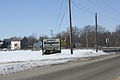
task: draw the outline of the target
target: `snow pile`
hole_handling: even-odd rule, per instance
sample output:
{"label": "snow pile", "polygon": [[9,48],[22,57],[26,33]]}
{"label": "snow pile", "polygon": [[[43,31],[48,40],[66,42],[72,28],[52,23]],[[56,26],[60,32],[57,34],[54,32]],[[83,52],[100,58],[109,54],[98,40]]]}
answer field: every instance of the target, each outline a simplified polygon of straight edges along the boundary
{"label": "snow pile", "polygon": [[7,62],[20,61],[24,61],[35,60],[39,60],[42,55],[42,52],[40,51],[35,51],[27,50],[25,51],[0,51],[0,63],[3,62]]}
{"label": "snow pile", "polygon": [[56,64],[64,63],[70,60],[59,60],[55,61],[49,60],[51,61],[42,61],[28,62],[18,63],[14,63],[8,64],[0,65],[0,75],[2,75],[16,72],[23,71],[29,69],[35,68],[42,67],[54,64]]}
{"label": "snow pile", "polygon": [[27,61],[40,60],[52,60],[50,59],[54,60],[65,59],[67,58],[68,59],[75,58],[90,57],[102,55],[105,55],[109,53],[107,53],[101,52],[97,53],[96,54],[94,50],[74,50],[74,54],[72,55],[70,54],[70,50],[64,49],[66,50],[62,50],[62,53],[55,54],[49,55],[42,55],[42,51],[29,51],[31,50],[23,51],[0,51],[0,63],[9,62],[14,62],[21,61],[19,62],[23,61]]}
{"label": "snow pile", "polygon": [[29,51],[31,50],[23,51],[0,51],[0,75],[5,74],[14,73],[12,72],[22,71],[27,69],[31,69],[37,67],[41,67],[50,65],[63,63],[67,62],[71,60],[78,59],[82,59],[87,57],[91,57],[103,55],[108,55],[108,53],[105,53],[101,51],[97,53],[93,50],[74,50],[74,54],[72,55],[70,54],[70,50],[64,49],[66,50],[62,50],[62,53],[60,53],[49,55],[42,55],[42,51]]}

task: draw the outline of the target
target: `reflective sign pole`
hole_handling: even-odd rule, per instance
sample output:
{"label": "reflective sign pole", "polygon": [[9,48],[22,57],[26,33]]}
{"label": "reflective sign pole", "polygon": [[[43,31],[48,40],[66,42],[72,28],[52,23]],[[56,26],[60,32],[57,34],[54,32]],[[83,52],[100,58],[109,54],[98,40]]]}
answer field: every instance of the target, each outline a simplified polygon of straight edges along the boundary
{"label": "reflective sign pole", "polygon": [[43,45],[43,36],[42,38],[42,55],[44,55],[44,53],[43,50],[44,52]]}

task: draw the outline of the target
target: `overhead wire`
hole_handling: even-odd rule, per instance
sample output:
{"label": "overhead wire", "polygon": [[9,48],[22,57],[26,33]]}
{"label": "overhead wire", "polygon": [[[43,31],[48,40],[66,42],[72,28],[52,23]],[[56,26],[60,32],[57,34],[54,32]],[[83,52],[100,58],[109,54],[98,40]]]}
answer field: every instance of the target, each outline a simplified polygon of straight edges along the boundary
{"label": "overhead wire", "polygon": [[[120,16],[120,13],[117,13],[120,11],[113,9],[113,7],[109,5],[105,2],[103,1],[105,0],[102,0],[102,2],[98,0],[95,0],[96,2],[103,6],[104,6],[104,8],[108,9],[108,10],[112,12],[110,13],[113,13],[117,15]],[[114,11],[115,12],[113,12],[113,11]]]}
{"label": "overhead wire", "polygon": [[63,0],[60,5],[59,9],[57,10],[59,10],[58,13],[57,19],[56,20],[56,24],[58,22],[61,12],[62,8],[64,4],[64,0]]}
{"label": "overhead wire", "polygon": [[[120,10],[117,9],[112,7],[109,3],[103,0],[102,0],[102,2],[100,2],[99,0],[95,0],[103,4],[105,4],[105,6],[107,6],[108,8],[111,8],[113,10],[120,13]],[[102,2],[103,2],[103,3]]]}
{"label": "overhead wire", "polygon": [[[74,2],[72,2],[74,6],[75,7],[80,10],[90,14],[92,15],[96,15],[95,14],[94,12],[96,11],[90,10],[92,9],[84,8],[82,6],[82,8],[77,4]],[[112,21],[112,18],[109,17],[103,13],[99,13],[99,15],[105,16],[107,17],[103,17]]]}
{"label": "overhead wire", "polygon": [[[97,0],[91,1],[93,0],[86,0],[88,1],[92,4],[99,7],[99,8],[103,9],[104,12],[100,13],[98,14],[101,16],[106,16],[104,18],[108,19],[112,21],[113,21],[113,17],[114,16],[118,17],[119,15],[120,17],[120,14],[114,13],[117,11],[112,12],[114,11],[108,9],[105,7],[103,6],[105,5],[101,5],[102,3],[101,4],[98,2],[94,2]],[[110,16],[106,14],[103,13],[106,12],[104,13],[108,13],[112,15],[113,15],[113,16]],[[115,19],[115,21],[119,22],[120,18],[119,20],[117,19]]]}
{"label": "overhead wire", "polygon": [[58,33],[63,22],[65,15],[67,11],[68,10],[65,10],[60,22],[59,26],[58,27]]}
{"label": "overhead wire", "polygon": [[[118,12],[120,11],[113,8],[112,9],[112,5],[111,7],[108,3],[105,2],[102,4],[103,3],[97,0],[94,1],[90,0],[86,0],[98,7],[102,9],[103,9],[104,12],[106,12],[106,11],[114,15],[118,16],[119,14],[115,12],[114,13],[112,12],[113,10]],[[87,8],[79,7],[79,5],[72,1],[73,6],[82,11],[92,15],[95,15],[95,11]],[[66,11],[68,10],[65,10],[61,18],[58,28],[58,33],[65,17]],[[62,2],[59,10],[61,11],[64,1],[64,0]],[[59,15],[56,22],[56,24],[59,18]],[[98,14],[101,15],[103,15],[103,13]],[[60,16],[60,11],[59,14]],[[96,1],[96,2],[95,3],[95,1]],[[105,4],[106,4],[106,5],[105,6]]]}
{"label": "overhead wire", "polygon": [[91,12],[91,10],[83,8],[82,8],[78,6],[77,5],[75,2],[72,2],[74,6],[75,7],[80,10],[84,12],[89,13],[89,14],[94,15],[94,12]]}
{"label": "overhead wire", "polygon": [[[57,25],[59,29],[58,22],[62,13],[62,9],[64,5],[64,1],[66,0],[62,0],[59,7],[56,19],[54,26],[57,27]],[[55,27],[54,29],[56,29]],[[54,30],[57,31],[55,33],[58,31]]]}
{"label": "overhead wire", "polygon": [[104,10],[102,11],[104,12],[108,11],[106,12],[109,13],[113,15],[120,16],[120,15],[119,15],[115,13],[111,10],[110,11],[107,7],[106,9],[105,6],[101,5],[97,0],[91,1],[93,0],[86,0],[88,1],[94,5]]}

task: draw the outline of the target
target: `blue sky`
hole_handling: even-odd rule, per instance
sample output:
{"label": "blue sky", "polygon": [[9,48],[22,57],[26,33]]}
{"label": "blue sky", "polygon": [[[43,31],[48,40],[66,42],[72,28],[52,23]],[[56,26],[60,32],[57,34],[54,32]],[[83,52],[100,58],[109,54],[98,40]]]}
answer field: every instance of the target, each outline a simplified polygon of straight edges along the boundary
{"label": "blue sky", "polygon": [[[68,5],[67,4],[68,0],[0,0],[0,39],[2,39],[17,36],[19,37],[28,36],[32,34],[33,34],[38,37],[38,36],[43,35],[50,35],[50,30],[52,29],[54,34],[58,33],[58,32],[66,30],[69,25],[68,22],[68,8],[67,10]],[[101,25],[107,29],[111,30],[109,31],[114,31],[116,26],[120,24],[120,4],[119,6],[120,0],[72,0],[72,10],[73,22],[73,26],[77,26],[81,28],[85,26],[86,25],[94,25],[94,15],[97,11],[98,15],[98,24]],[[60,22],[65,12],[65,16],[62,23],[60,29],[59,26]]]}

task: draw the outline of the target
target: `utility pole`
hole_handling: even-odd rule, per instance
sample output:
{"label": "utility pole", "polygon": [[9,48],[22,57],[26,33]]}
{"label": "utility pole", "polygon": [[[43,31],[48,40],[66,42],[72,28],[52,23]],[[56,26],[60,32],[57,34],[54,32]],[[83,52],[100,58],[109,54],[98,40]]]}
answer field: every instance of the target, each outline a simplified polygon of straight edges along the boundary
{"label": "utility pole", "polygon": [[72,18],[71,14],[72,16],[71,11],[71,2],[72,1],[68,0],[68,4],[69,12],[69,20],[70,32],[70,46],[71,54],[73,54],[73,40],[72,37],[73,39],[72,34]]}
{"label": "utility pole", "polygon": [[50,32],[51,30],[51,39],[53,36],[53,30],[51,28]]}
{"label": "utility pole", "polygon": [[88,31],[86,29],[86,46],[88,50]]}
{"label": "utility pole", "polygon": [[96,45],[95,43],[96,51],[97,53],[98,51],[98,30],[97,17],[97,12],[95,15],[95,19],[96,31],[96,39],[95,37],[96,41]]}

